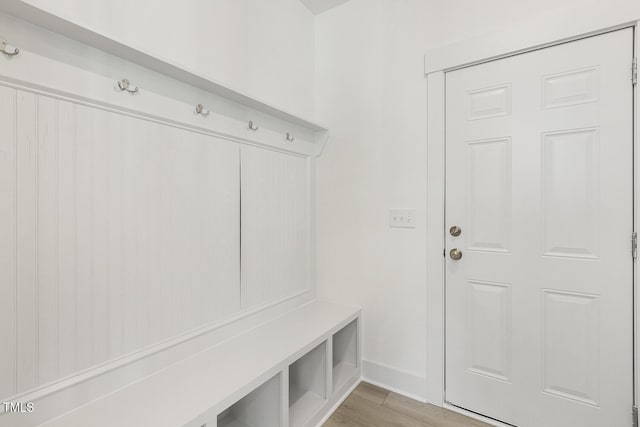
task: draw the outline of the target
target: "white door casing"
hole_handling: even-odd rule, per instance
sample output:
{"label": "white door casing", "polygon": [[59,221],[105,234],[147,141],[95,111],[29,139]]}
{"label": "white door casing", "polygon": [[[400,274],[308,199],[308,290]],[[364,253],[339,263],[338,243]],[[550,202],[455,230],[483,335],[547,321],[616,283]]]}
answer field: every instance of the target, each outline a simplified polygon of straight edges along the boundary
{"label": "white door casing", "polygon": [[[633,144],[632,89],[628,76],[633,50],[633,30],[626,29],[446,73],[446,227],[457,225],[463,229],[459,238],[446,234],[446,400],[452,404],[517,426],[582,426],[627,425],[631,422],[633,333],[632,264],[629,241],[633,227]],[[463,259],[454,262],[447,253],[454,248],[462,249]]]}

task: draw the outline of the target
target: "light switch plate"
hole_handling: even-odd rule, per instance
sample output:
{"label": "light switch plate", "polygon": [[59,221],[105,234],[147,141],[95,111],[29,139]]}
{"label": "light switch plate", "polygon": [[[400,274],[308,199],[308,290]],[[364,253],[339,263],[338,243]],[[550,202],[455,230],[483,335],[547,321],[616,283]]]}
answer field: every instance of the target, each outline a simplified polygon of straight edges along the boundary
{"label": "light switch plate", "polygon": [[389,226],[393,228],[416,228],[416,209],[391,209],[389,212]]}

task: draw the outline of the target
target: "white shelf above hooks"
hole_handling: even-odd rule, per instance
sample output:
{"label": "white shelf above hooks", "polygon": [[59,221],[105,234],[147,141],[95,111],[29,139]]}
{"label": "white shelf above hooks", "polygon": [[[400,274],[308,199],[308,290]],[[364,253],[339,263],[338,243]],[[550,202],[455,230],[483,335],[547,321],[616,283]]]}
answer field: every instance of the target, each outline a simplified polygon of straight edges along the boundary
{"label": "white shelf above hooks", "polygon": [[209,77],[175,63],[159,55],[123,43],[110,35],[100,33],[66,20],[20,0],[3,0],[0,4],[0,10],[41,27],[111,54],[169,77],[230,100],[278,119],[286,121],[309,130],[316,134],[316,142],[317,146],[316,155],[320,154],[328,137],[328,128],[311,120],[299,116],[221,83]]}

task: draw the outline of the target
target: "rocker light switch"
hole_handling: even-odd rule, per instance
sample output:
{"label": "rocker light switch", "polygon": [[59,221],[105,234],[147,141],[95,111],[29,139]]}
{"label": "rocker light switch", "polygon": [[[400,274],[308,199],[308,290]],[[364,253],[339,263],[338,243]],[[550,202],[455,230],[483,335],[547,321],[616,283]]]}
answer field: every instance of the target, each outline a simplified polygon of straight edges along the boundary
{"label": "rocker light switch", "polygon": [[393,209],[389,211],[389,226],[393,228],[416,228],[416,209]]}

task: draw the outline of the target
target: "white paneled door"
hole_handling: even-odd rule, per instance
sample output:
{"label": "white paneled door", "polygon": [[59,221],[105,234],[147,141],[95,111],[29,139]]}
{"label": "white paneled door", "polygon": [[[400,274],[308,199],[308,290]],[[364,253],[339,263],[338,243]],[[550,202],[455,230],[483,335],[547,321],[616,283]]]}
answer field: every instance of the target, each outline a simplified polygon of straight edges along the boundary
{"label": "white paneled door", "polygon": [[633,46],[633,30],[626,29],[446,73],[446,400],[451,404],[521,427],[594,427],[631,425],[632,391],[633,260],[631,251],[633,187],[633,139],[631,66]]}

